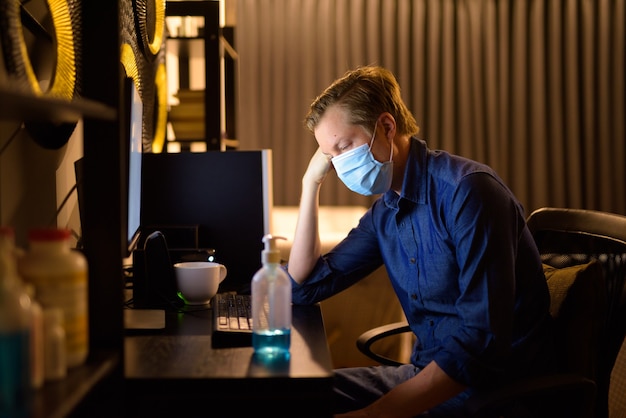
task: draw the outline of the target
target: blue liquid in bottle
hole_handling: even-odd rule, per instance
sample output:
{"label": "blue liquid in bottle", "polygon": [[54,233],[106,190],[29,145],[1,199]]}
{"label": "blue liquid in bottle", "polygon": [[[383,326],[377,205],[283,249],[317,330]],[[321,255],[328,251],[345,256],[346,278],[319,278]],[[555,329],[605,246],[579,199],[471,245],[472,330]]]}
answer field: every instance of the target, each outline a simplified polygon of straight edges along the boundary
{"label": "blue liquid in bottle", "polygon": [[263,357],[272,358],[280,358],[284,359],[289,357],[290,341],[290,329],[273,329],[271,330],[265,330],[254,332],[252,336],[252,344],[256,353]]}
{"label": "blue liquid in bottle", "polygon": [[31,392],[29,348],[29,338],[27,330],[18,332],[0,333],[0,418],[20,418],[29,416],[29,409]]}

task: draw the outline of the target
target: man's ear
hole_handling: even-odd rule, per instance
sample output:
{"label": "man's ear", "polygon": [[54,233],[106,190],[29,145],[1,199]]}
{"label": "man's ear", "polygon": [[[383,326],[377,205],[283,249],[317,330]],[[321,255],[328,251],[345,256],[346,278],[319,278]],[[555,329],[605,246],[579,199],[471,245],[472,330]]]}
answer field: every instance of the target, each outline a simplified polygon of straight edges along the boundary
{"label": "man's ear", "polygon": [[390,113],[386,112],[381,115],[379,119],[379,124],[384,128],[385,136],[390,142],[395,136],[396,134],[396,122],[394,117]]}

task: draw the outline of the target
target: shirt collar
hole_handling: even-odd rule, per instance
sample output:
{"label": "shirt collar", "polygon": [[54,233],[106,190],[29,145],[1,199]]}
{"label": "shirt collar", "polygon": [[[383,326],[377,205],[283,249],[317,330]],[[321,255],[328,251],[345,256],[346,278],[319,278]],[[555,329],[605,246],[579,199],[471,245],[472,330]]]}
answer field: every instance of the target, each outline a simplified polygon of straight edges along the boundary
{"label": "shirt collar", "polygon": [[410,149],[405,168],[403,186],[399,197],[393,190],[387,191],[383,197],[385,204],[390,208],[397,208],[400,199],[405,199],[417,204],[423,204],[426,202],[427,180],[427,166],[428,148],[425,141],[412,137],[410,140]]}

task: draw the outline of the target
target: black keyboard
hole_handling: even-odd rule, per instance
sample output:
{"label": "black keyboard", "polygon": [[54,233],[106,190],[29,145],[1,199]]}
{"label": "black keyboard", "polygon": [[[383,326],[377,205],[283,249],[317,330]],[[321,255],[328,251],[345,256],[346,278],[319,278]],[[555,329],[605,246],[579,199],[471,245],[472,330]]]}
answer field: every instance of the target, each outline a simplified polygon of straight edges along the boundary
{"label": "black keyboard", "polygon": [[251,295],[247,294],[238,294],[230,292],[217,293],[211,302],[213,320],[212,347],[239,347],[252,345],[252,324],[251,301]]}

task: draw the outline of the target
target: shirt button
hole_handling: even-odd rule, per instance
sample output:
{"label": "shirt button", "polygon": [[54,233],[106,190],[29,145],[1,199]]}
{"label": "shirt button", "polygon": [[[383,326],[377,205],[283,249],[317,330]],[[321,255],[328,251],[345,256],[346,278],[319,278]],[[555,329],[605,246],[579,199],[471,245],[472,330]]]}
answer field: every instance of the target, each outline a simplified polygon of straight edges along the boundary
{"label": "shirt button", "polygon": [[411,299],[415,300],[417,299],[417,295],[416,294],[412,294],[410,295]]}
{"label": "shirt button", "polygon": [[416,263],[416,259],[414,258],[410,258],[409,260],[411,264],[415,264]]}

